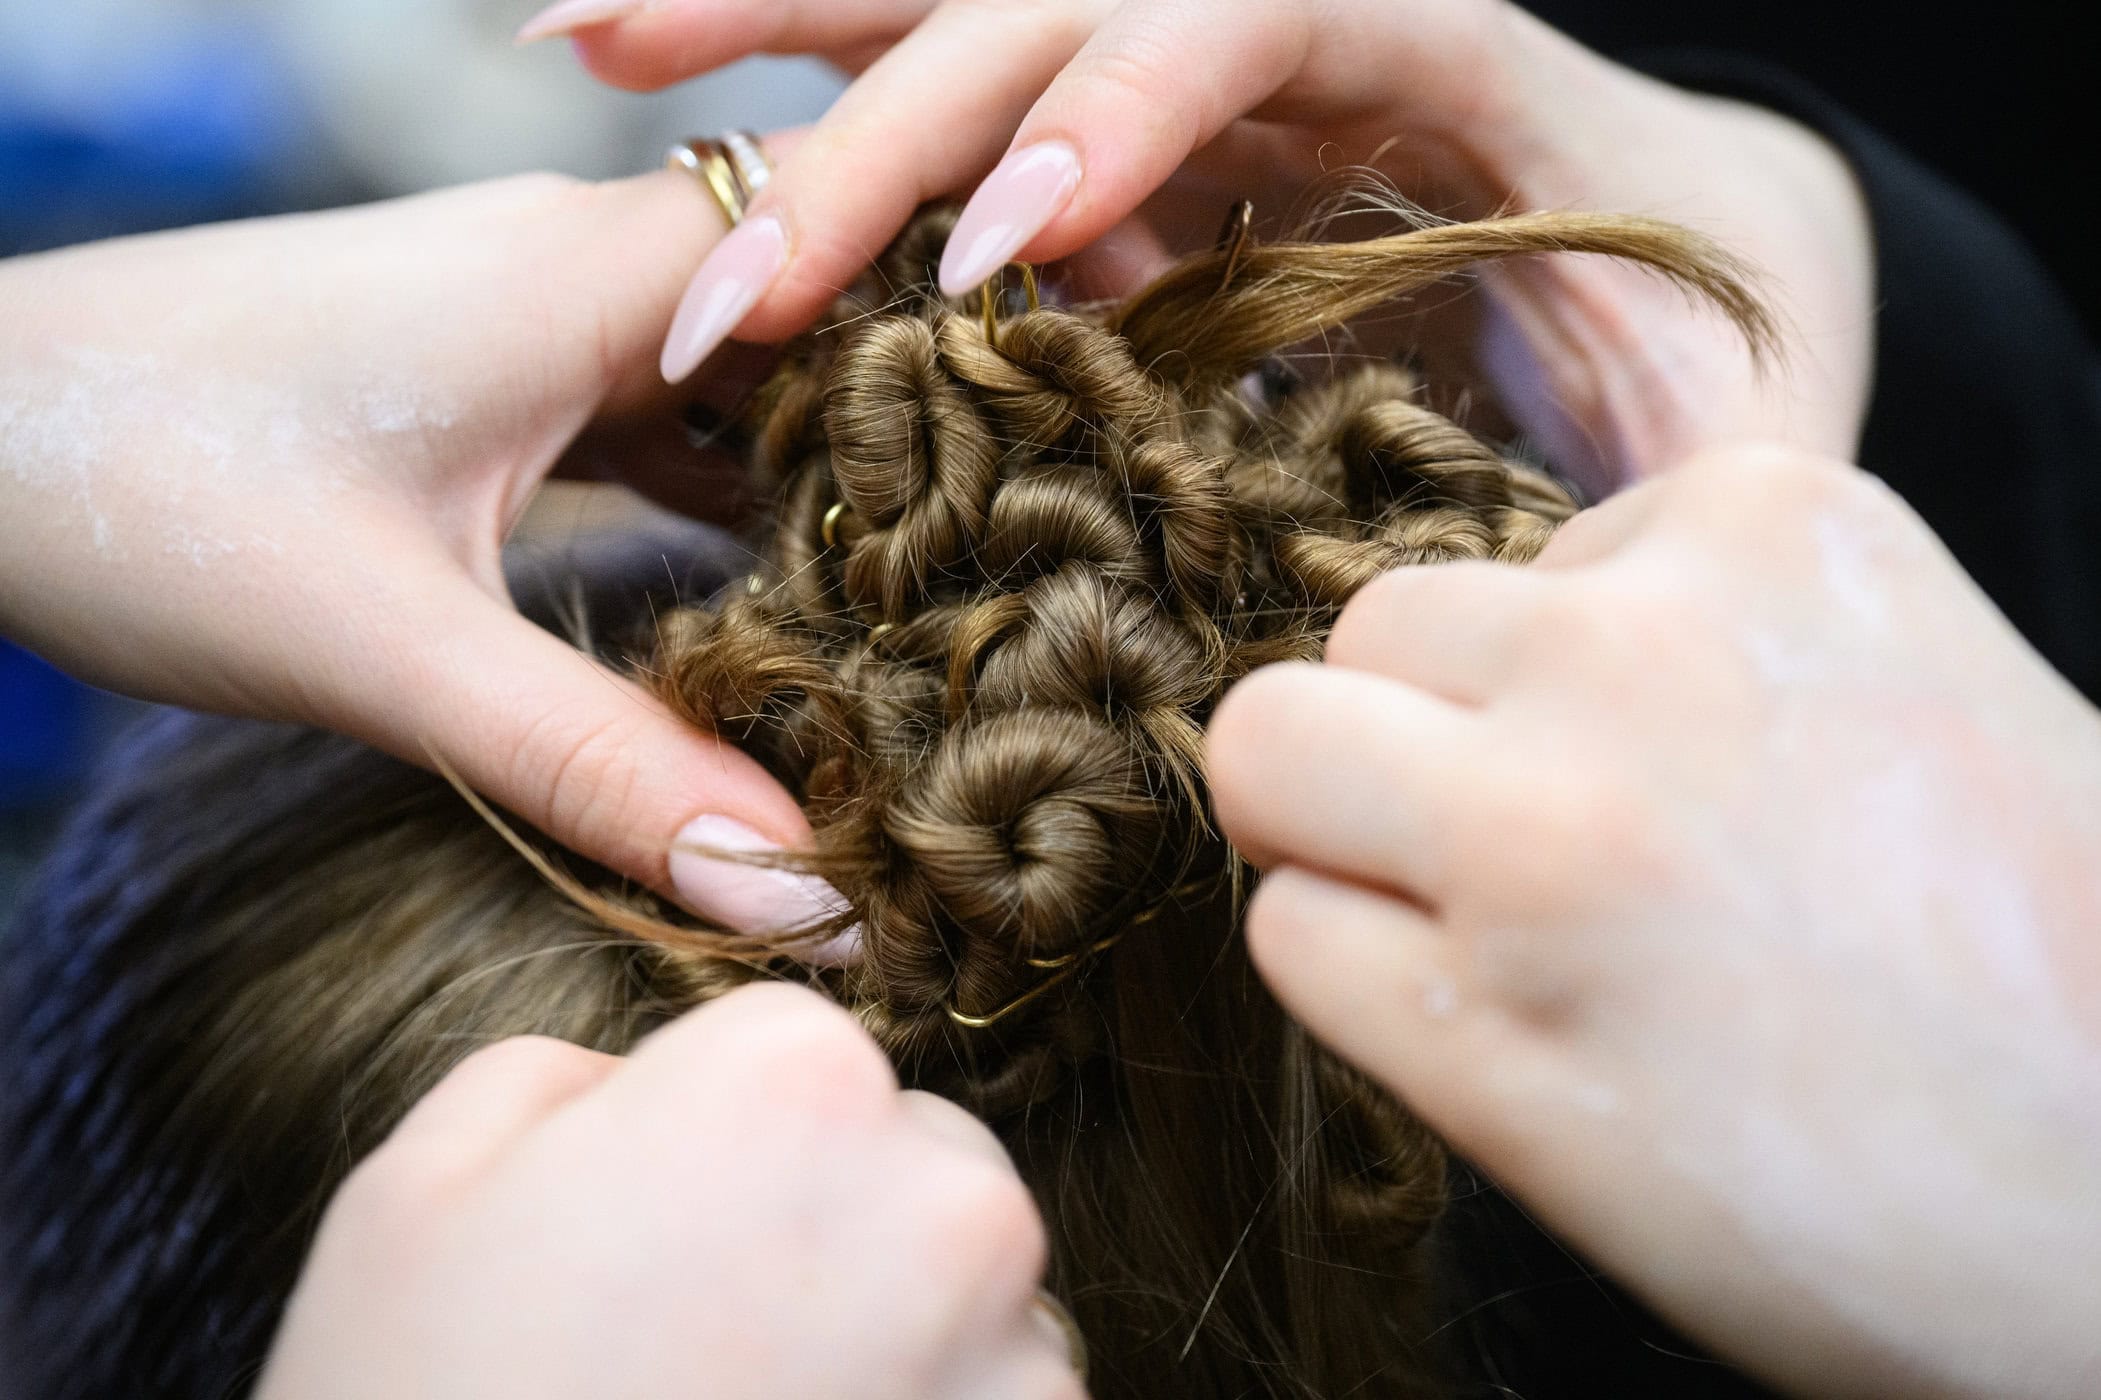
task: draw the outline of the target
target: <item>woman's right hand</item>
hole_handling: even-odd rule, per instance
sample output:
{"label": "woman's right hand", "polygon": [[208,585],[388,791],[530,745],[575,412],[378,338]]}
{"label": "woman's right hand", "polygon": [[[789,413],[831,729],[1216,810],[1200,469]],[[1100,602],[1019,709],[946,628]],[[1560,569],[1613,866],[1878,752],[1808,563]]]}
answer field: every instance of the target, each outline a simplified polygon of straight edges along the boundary
{"label": "woman's right hand", "polygon": [[1552,258],[1486,275],[1496,295],[1481,366],[1516,419],[1560,466],[1602,493],[1717,441],[1754,435],[1837,456],[1854,452],[1870,376],[1872,257],[1864,205],[1840,156],[1806,128],[1768,112],[1667,87],[1594,55],[1503,0],[845,0],[786,5],[766,0],[566,0],[526,27],[527,38],[569,32],[594,73],[625,88],[660,87],[756,52],[814,52],[861,74],[698,275],[687,303],[719,314],[683,317],[664,358],[669,377],[682,378],[728,333],[777,340],[811,321],[924,200],[977,187],[940,268],[946,290],[966,290],[1010,258],[1059,259],[1108,238],[1126,287],[1156,270],[1167,249],[1209,236],[1227,202],[1244,195],[1281,214],[1324,169],[1361,161],[1437,214],[1472,217],[1510,208],[1577,207],[1673,218],[1724,240],[1759,264],[1794,334],[1786,363],[1760,377],[1734,331],[1650,275],[1602,259]]}
{"label": "woman's right hand", "polygon": [[803,989],[765,984],[740,990],[682,1018],[621,1059],[544,1038],[508,1040],[470,1057],[423,1100],[347,1182],[329,1209],[257,1393],[264,1400],[378,1396],[414,1400],[489,1394],[531,1400],[600,1396],[905,1400],[1084,1400],[1063,1332],[1035,1303],[1046,1245],[1034,1204],[993,1136],[958,1107],[927,1094],[901,1091],[883,1054],[849,1016]]}

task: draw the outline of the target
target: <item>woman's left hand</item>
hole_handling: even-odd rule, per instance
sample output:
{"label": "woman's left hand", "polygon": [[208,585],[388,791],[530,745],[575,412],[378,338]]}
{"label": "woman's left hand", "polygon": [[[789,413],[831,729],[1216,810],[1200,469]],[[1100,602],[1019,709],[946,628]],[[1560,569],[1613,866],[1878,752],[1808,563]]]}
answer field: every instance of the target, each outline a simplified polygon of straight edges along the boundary
{"label": "woman's left hand", "polygon": [[475,787],[573,848],[731,923],[801,922],[823,892],[766,871],[729,884],[671,850],[688,821],[710,813],[750,828],[751,840],[715,824],[709,844],[797,844],[808,832],[797,803],[742,753],[678,721],[644,692],[517,615],[505,591],[499,548],[537,486],[593,421],[622,416],[679,427],[656,370],[657,350],[689,270],[723,236],[722,218],[684,175],[665,172],[597,187],[550,176],[516,178],[351,210],[233,224],[93,245],[0,265],[0,629],[91,682],[161,701],[337,728],[418,764],[441,759]]}
{"label": "woman's left hand", "polygon": [[1473,562],[1397,571],[1366,587],[1337,622],[1324,665],[1269,669],[1231,691],[1212,726],[1211,771],[1221,823],[1269,872],[1247,916],[1251,952],[1282,1000],[1317,1035],[1377,1076],[1569,1239],[1717,1347],[1798,1391],[1860,1394],[2087,1394],[2101,1374],[2101,1204],[2101,716],[2029,649],[1895,495],[1854,469],[1768,448],[1711,454],[1572,520],[1529,571]]}

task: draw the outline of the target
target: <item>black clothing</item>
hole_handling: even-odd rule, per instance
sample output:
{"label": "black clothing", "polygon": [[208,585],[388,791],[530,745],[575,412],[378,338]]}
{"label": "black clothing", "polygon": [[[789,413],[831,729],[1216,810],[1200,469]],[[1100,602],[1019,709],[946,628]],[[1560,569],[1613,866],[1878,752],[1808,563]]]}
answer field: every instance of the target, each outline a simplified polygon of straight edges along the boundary
{"label": "black clothing", "polygon": [[1716,54],[1677,54],[1643,65],[1667,81],[1779,110],[1823,133],[1850,161],[1868,202],[1878,263],[1874,390],[1859,460],[1912,503],[2024,635],[2091,698],[2101,697],[2101,360],[2068,302],[2021,239],[2000,219],[1802,82],[1779,70]]}

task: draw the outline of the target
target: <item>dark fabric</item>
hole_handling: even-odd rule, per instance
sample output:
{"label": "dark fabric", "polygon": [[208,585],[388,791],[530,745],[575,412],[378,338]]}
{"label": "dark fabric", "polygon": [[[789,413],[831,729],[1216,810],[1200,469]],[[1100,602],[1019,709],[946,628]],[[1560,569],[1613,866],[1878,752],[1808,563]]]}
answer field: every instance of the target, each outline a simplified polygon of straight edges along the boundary
{"label": "dark fabric", "polygon": [[1858,121],[1830,98],[1782,70],[1717,53],[1681,52],[1640,56],[1645,70],[1681,85],[1778,109],[1823,133],[1849,160],[1870,206],[1877,258],[1876,381],[1859,461],[1905,495],[2025,636],[2090,698],[2101,697],[2101,360],[2067,299],[2019,236],[1993,213]]}
{"label": "dark fabric", "polygon": [[2067,290],[2090,340],[2101,339],[2101,262],[2091,254],[2093,157],[2101,138],[2101,111],[2091,79],[2093,44],[2076,41],[2080,9],[2052,2],[1922,8],[1899,0],[1857,0],[1843,5],[1790,0],[1521,0],[1527,10],[1599,52],[1624,58],[1642,51],[1702,49],[1727,55],[1739,70],[1751,61],[1780,66],[1843,104],[1845,111],[1981,202],[2037,251],[2053,279]]}

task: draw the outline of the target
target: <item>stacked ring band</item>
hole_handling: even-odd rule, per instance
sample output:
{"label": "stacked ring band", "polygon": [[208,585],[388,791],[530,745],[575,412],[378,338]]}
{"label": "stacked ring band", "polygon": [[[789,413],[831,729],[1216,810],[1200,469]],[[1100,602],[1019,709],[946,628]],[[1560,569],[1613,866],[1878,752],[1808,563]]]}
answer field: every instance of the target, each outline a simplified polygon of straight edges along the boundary
{"label": "stacked ring band", "polygon": [[717,138],[692,138],[673,146],[667,154],[666,166],[686,171],[709,193],[732,228],[742,221],[752,200],[764,189],[771,177],[771,166],[755,137],[745,131],[730,131]]}

